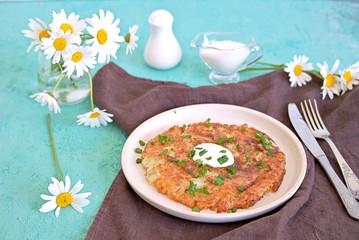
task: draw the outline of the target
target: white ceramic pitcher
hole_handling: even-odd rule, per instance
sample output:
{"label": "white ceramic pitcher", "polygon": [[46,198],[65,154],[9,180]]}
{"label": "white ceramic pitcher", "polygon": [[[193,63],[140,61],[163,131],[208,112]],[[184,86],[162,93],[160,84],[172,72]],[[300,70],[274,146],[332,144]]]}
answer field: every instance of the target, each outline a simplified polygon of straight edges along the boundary
{"label": "white ceramic pitcher", "polygon": [[180,46],[176,38],[173,33],[172,28],[173,21],[174,19],[172,15],[169,11],[163,9],[159,9],[153,12],[152,12],[148,20],[151,27],[151,33],[148,41],[145,48],[144,53],[144,58],[147,64],[152,67],[157,69],[164,70],[172,68],[177,65],[180,61],[182,57],[182,51]]}

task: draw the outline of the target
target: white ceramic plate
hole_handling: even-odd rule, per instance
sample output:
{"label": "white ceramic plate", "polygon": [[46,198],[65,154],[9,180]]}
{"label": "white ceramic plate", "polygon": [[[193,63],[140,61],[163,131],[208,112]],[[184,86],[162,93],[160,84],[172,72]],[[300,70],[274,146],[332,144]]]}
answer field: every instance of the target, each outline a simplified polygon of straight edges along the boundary
{"label": "white ceramic plate", "polygon": [[[232,105],[218,104],[197,104],[168,110],[149,119],[136,128],[129,137],[124,146],[121,158],[123,171],[127,180],[136,193],[147,202],[160,210],[177,217],[193,221],[217,223],[243,220],[259,216],[268,212],[283,204],[293,196],[300,186],[305,176],[307,163],[306,156],[302,145],[296,136],[287,127],[277,120],[267,115],[257,111],[242,107]],[[174,125],[181,125],[204,121],[211,117],[211,122],[219,122],[225,124],[235,124],[239,125],[244,123],[266,133],[276,142],[279,147],[286,155],[286,174],[278,191],[269,195],[264,197],[253,206],[248,209],[243,209],[239,210],[235,213],[217,213],[207,210],[203,210],[200,212],[194,212],[189,208],[168,198],[164,195],[158,192],[155,187],[149,185],[144,175],[145,173],[142,164],[136,164],[136,160],[140,155],[133,150],[140,146],[139,140],[147,141]]]}

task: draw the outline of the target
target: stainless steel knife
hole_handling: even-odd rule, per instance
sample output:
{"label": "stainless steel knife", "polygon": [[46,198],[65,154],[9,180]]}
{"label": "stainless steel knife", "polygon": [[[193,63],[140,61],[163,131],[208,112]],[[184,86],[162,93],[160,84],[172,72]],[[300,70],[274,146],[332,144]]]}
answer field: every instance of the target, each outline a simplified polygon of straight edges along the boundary
{"label": "stainless steel knife", "polygon": [[346,209],[350,216],[354,218],[359,219],[359,203],[349,191],[333,169],[325,154],[305,122],[297,107],[294,103],[289,103],[288,108],[288,112],[290,120],[294,128],[301,139],[308,149],[312,154],[319,162],[327,174],[339,195]]}

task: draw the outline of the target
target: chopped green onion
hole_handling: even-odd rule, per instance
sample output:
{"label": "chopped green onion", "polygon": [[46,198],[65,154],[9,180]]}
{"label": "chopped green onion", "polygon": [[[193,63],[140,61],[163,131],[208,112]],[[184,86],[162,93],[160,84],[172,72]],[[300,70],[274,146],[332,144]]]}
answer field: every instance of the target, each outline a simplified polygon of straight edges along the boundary
{"label": "chopped green onion", "polygon": [[220,137],[218,138],[216,143],[219,144],[223,144],[224,142],[224,137]]}
{"label": "chopped green onion", "polygon": [[190,168],[186,171],[190,174],[192,174],[194,170],[191,168]]}
{"label": "chopped green onion", "polygon": [[218,175],[217,177],[212,180],[212,183],[216,185],[222,185],[223,184],[225,179],[223,175]]}
{"label": "chopped green onion", "polygon": [[182,127],[179,127],[183,130],[187,129],[186,128],[186,125],[184,124],[183,123]]}
{"label": "chopped green onion", "polygon": [[199,152],[199,156],[202,156],[208,152],[206,149],[204,149]]}
{"label": "chopped green onion", "polygon": [[207,160],[211,160],[213,158],[210,156],[205,159]]}
{"label": "chopped green onion", "polygon": [[232,208],[231,212],[233,213],[237,212],[238,209],[235,207],[233,208]]}
{"label": "chopped green onion", "polygon": [[206,121],[206,126],[207,128],[211,127],[211,121],[210,123],[211,119],[209,117]]}
{"label": "chopped green onion", "polygon": [[227,156],[225,155],[222,156],[216,160],[221,164],[221,165],[228,161],[229,160]]}
{"label": "chopped green onion", "polygon": [[168,141],[169,140],[170,141],[174,141],[174,137],[173,136],[169,137]]}
{"label": "chopped green onion", "polygon": [[193,208],[192,211],[195,212],[200,212],[200,210],[197,206]]}
{"label": "chopped green onion", "polygon": [[201,188],[196,189],[196,192],[204,193],[205,194],[210,195],[210,193],[206,187],[207,186],[204,186]]}
{"label": "chopped green onion", "polygon": [[241,185],[237,187],[237,190],[241,192],[244,192],[246,189],[246,187],[242,185]]}
{"label": "chopped green onion", "polygon": [[227,171],[232,174],[235,174],[237,170],[236,169],[234,166],[231,166],[227,168]]}
{"label": "chopped green onion", "polygon": [[261,160],[260,159],[257,163],[257,167],[260,169],[264,169],[265,167],[264,162]]}
{"label": "chopped green onion", "polygon": [[234,175],[232,174],[228,174],[227,178],[232,179]]}
{"label": "chopped green onion", "polygon": [[225,154],[226,152],[226,150],[220,150],[219,154],[220,153],[221,153]]}
{"label": "chopped green onion", "polygon": [[161,156],[167,153],[168,151],[167,147],[166,149],[165,149],[160,153],[160,157]]}
{"label": "chopped green onion", "polygon": [[237,150],[240,150],[241,149],[241,145],[239,144],[236,145]]}
{"label": "chopped green onion", "polygon": [[207,172],[206,165],[204,165],[203,168],[198,170],[199,175],[204,176]]}
{"label": "chopped green onion", "polygon": [[151,145],[155,145],[155,141],[154,143],[152,140]]}
{"label": "chopped green onion", "polygon": [[271,150],[269,150],[267,154],[268,156],[273,157],[274,156],[274,152]]}
{"label": "chopped green onion", "polygon": [[193,136],[190,134],[186,134],[188,135],[181,135],[181,138],[191,138]]}
{"label": "chopped green onion", "polygon": [[142,159],[141,158],[137,158],[136,161],[137,165],[138,164],[142,163]]}
{"label": "chopped green onion", "polygon": [[195,160],[194,164],[198,166],[202,165],[203,163],[203,161],[199,159],[197,160]]}
{"label": "chopped green onion", "polygon": [[186,161],[182,160],[180,160],[177,164],[182,168],[184,169],[187,165]]}
{"label": "chopped green onion", "polygon": [[139,140],[139,144],[142,146],[145,146],[145,142],[143,140]]}
{"label": "chopped green onion", "polygon": [[255,133],[255,138],[261,138],[263,135],[263,133],[259,131]]}
{"label": "chopped green onion", "polygon": [[179,160],[169,155],[167,155],[167,157],[171,162],[175,162],[178,163],[179,161]]}
{"label": "chopped green onion", "polygon": [[250,150],[251,152],[251,149],[253,148],[249,147],[245,150],[245,153],[248,153]]}
{"label": "chopped green onion", "polygon": [[227,139],[228,144],[229,143],[232,143],[235,139],[235,137],[231,137]]}
{"label": "chopped green onion", "polygon": [[139,154],[142,153],[142,149],[138,148],[137,149],[136,147],[135,152]]}
{"label": "chopped green onion", "polygon": [[195,154],[195,150],[191,150],[188,154],[187,157],[192,158]]}
{"label": "chopped green onion", "polygon": [[158,139],[161,144],[165,144],[167,141],[167,136],[159,135],[158,134]]}
{"label": "chopped green onion", "polygon": [[196,195],[195,194],[197,184],[196,184],[192,181],[190,181],[190,184],[188,188],[188,193],[192,196]]}
{"label": "chopped green onion", "polygon": [[246,131],[247,128],[246,127],[242,127],[241,129],[242,131]]}
{"label": "chopped green onion", "polygon": [[251,163],[252,162],[252,158],[250,157],[246,157],[246,162]]}

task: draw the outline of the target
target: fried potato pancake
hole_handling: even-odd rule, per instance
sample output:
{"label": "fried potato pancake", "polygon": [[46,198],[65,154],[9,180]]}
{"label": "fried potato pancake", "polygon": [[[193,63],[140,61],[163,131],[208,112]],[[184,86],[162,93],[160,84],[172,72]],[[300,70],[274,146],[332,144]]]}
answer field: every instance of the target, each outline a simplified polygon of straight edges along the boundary
{"label": "fried potato pancake", "polygon": [[[246,124],[240,126],[217,123],[211,123],[209,118],[207,121],[180,126],[174,126],[162,133],[147,142],[141,155],[142,162],[145,172],[147,181],[168,197],[191,208],[195,208],[200,210],[209,209],[218,213],[234,211],[251,207],[264,196],[277,191],[281,184],[286,171],[285,167],[286,163],[285,155],[278,147],[269,136]],[[214,143],[222,146],[231,151],[234,157],[234,164],[228,167],[213,167],[195,162],[192,157],[195,146],[202,143]]]}

